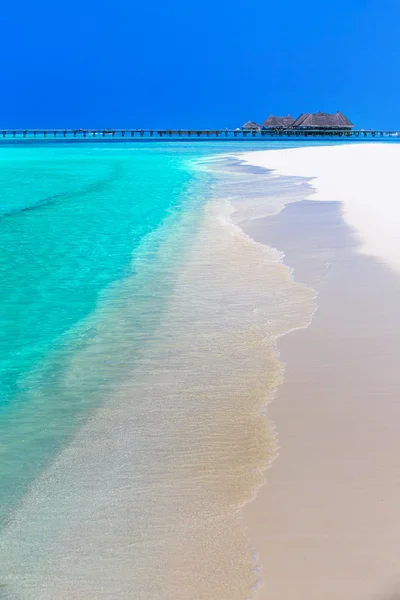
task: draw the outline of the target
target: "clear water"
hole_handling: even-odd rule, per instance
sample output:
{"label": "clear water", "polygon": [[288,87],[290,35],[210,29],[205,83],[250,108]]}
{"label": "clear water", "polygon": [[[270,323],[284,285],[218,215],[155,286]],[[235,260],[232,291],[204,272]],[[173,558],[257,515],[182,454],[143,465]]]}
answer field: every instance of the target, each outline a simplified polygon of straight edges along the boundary
{"label": "clear water", "polygon": [[[146,235],[158,228],[166,216],[182,209],[182,190],[188,186],[191,176],[183,167],[183,160],[173,152],[162,152],[153,148],[129,148],[118,146],[74,146],[46,146],[0,148],[0,271],[1,281],[0,314],[0,437],[2,444],[1,464],[0,515],[2,520],[31,479],[43,466],[47,457],[92,406],[87,392],[80,397],[57,397],[57,384],[70,353],[92,333],[87,328],[72,335],[70,331],[93,311],[102,292],[115,282],[133,274],[132,256]],[[53,398],[43,405],[43,388],[52,392]],[[39,388],[42,399],[37,398]]]}
{"label": "clear water", "polygon": [[217,143],[154,143],[143,144],[21,145],[0,148],[0,242],[1,306],[0,509],[0,581],[3,597],[23,599],[160,598],[242,599],[250,595],[259,578],[239,518],[239,508],[263,481],[263,471],[274,454],[274,434],[260,412],[279,381],[281,368],[275,352],[275,337],[308,321],[312,303],[310,290],[294,283],[277,252],[250,241],[229,219],[233,204],[241,205],[250,185],[257,192],[257,207],[268,181],[227,169],[218,176],[200,159],[239,149]]}

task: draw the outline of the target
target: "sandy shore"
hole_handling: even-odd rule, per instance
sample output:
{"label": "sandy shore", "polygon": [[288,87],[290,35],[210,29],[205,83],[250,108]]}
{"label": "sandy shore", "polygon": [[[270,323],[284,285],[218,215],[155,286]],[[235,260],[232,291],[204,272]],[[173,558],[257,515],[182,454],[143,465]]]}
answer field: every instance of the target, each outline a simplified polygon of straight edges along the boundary
{"label": "sandy shore", "polygon": [[367,144],[250,153],[244,157],[249,164],[277,170],[278,174],[313,177],[310,200],[289,205],[277,216],[244,222],[240,225],[253,237],[286,252],[285,263],[293,267],[295,279],[309,284],[318,291],[318,310],[310,326],[281,338],[279,344],[282,359],[287,365],[284,384],[280,387],[275,401],[268,408],[268,416],[276,423],[280,444],[280,454],[268,474],[268,482],[245,511],[250,537],[260,556],[265,584],[258,594],[259,600],[395,600],[400,597],[400,521],[398,514],[400,503],[400,320],[398,314],[400,299],[400,243],[396,180],[400,145]]}

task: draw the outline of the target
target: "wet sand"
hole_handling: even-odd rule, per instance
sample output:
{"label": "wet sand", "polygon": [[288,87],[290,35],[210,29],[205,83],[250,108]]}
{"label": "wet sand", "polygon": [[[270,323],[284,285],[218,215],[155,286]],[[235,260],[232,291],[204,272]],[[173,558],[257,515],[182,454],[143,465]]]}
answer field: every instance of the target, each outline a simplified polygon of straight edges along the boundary
{"label": "wet sand", "polygon": [[248,534],[263,566],[264,584],[257,596],[259,600],[395,600],[400,597],[400,376],[399,368],[400,348],[400,276],[378,259],[357,254],[358,238],[341,217],[341,203],[306,201],[289,205],[276,216],[240,224],[254,239],[285,251],[285,263],[293,267],[295,279],[310,285],[318,292],[318,309],[309,328],[287,334],[278,341],[281,358],[286,365],[284,383],[279,388],[274,402],[268,406],[267,415],[276,424],[280,448],[279,456],[267,474],[268,481],[245,511]]}

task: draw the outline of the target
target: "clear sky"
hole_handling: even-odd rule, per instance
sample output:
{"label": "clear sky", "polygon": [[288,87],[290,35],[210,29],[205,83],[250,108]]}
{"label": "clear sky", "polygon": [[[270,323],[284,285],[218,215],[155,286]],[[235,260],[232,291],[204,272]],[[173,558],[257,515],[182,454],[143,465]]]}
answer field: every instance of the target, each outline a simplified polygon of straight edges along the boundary
{"label": "clear sky", "polygon": [[10,0],[2,3],[0,47],[2,88],[0,99],[0,127],[221,127],[235,127],[250,119],[260,122],[272,113],[281,115],[305,112],[342,110],[359,128],[400,128],[400,38],[400,0],[168,0]]}

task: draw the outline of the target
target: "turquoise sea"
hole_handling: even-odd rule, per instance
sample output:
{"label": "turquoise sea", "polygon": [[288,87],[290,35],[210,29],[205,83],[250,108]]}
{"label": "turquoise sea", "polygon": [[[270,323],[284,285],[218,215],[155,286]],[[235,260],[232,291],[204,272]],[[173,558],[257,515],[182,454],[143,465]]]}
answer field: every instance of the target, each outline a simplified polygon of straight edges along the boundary
{"label": "turquoise sea", "polygon": [[2,444],[0,503],[1,523],[7,518],[8,512],[48,460],[101,398],[103,382],[86,377],[67,391],[63,383],[63,374],[70,356],[95,333],[85,325],[73,331],[95,308],[102,293],[118,282],[133,275],[132,257],[145,237],[160,226],[166,218],[184,209],[184,194],[193,179],[179,153],[152,147],[128,147],[121,145],[59,145],[0,147],[0,269],[2,284],[0,319],[1,376],[0,399],[0,437]]}
{"label": "turquoise sea", "polygon": [[[22,599],[160,598],[243,599],[255,588],[259,577],[252,552],[244,537],[237,511],[263,481],[263,471],[274,452],[274,437],[260,411],[281,376],[275,351],[276,336],[308,319],[310,295],[302,286],[296,286],[274,250],[260,248],[229,222],[229,203],[242,196],[256,174],[238,172],[232,188],[232,170],[220,155],[240,151],[237,144],[183,142],[123,143],[20,143],[0,146],[0,581],[0,597]],[[241,142],[240,152],[255,146]]]}

